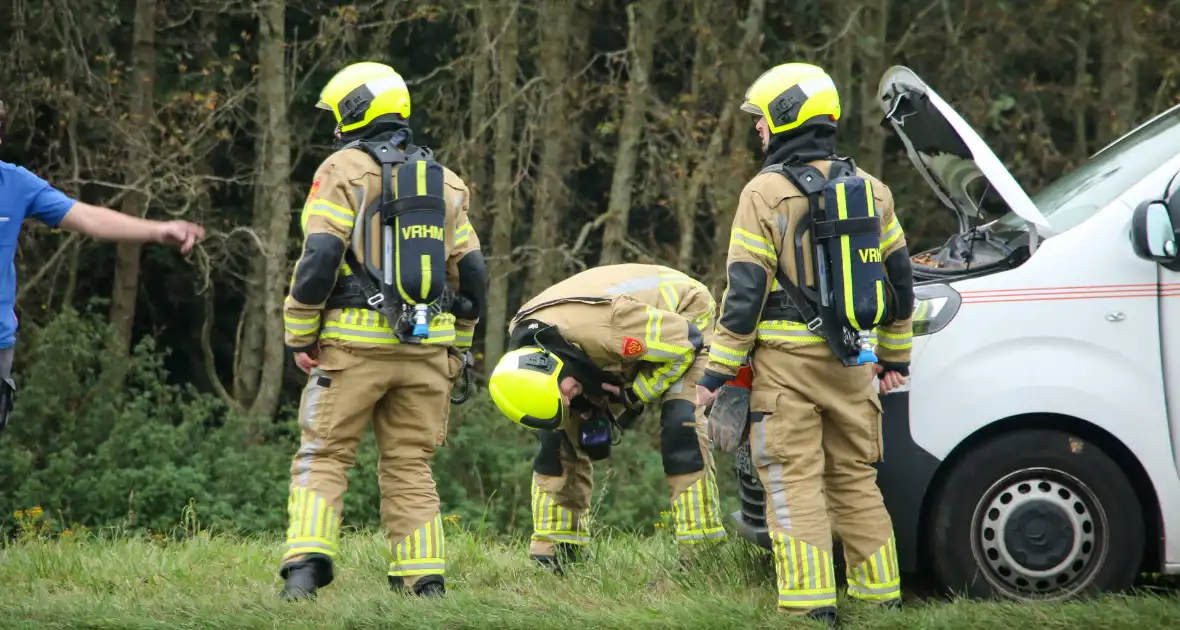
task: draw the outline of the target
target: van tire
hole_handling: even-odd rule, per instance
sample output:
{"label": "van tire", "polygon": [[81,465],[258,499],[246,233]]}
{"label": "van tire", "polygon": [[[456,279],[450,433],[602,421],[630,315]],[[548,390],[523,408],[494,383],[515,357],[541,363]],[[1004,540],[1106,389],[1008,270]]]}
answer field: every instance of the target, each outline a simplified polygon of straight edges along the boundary
{"label": "van tire", "polygon": [[934,499],[928,530],[928,552],[936,584],[944,590],[974,598],[1005,598],[1021,600],[1062,600],[1085,594],[1120,591],[1132,586],[1141,568],[1145,534],[1141,507],[1135,491],[1124,472],[1098,445],[1063,431],[1032,429],[1000,434],[973,448],[947,474]]}

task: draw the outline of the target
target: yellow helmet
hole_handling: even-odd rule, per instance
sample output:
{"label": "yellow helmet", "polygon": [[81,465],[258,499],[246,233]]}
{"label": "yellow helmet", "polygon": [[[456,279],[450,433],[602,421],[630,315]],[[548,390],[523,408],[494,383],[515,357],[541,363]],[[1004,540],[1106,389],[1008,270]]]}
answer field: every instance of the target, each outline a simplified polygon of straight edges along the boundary
{"label": "yellow helmet", "polygon": [[488,387],[490,395],[497,406],[509,419],[529,428],[551,430],[558,429],[564,424],[568,411],[560,387],[560,377],[564,361],[540,347],[525,347],[505,353],[490,376]]}
{"label": "yellow helmet", "polygon": [[361,62],[347,66],[332,77],[322,90],[316,107],[332,112],[343,134],[364,127],[380,116],[396,114],[405,119],[409,118],[411,110],[410,96],[405,81],[391,66],[373,62]]}
{"label": "yellow helmet", "polygon": [[823,116],[834,122],[840,118],[841,110],[837,89],[831,77],[820,67],[804,63],[789,63],[776,66],[765,72],[747,88],[741,109],[747,113],[765,116],[771,135],[795,129],[814,117]]}

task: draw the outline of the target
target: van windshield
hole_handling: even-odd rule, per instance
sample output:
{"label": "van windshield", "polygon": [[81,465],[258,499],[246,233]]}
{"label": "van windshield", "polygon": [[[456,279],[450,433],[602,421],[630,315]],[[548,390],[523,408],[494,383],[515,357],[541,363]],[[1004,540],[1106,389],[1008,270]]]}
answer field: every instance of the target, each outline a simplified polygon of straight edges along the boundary
{"label": "van windshield", "polygon": [[[1148,172],[1180,152],[1180,106],[1119,140],[1074,170],[1057,179],[1031,199],[1050,224],[1050,228],[1039,228],[1038,233],[1044,238],[1055,236],[1083,222],[1139,182]],[[1028,224],[1015,213],[1008,213],[996,222],[995,231],[1024,230]]]}

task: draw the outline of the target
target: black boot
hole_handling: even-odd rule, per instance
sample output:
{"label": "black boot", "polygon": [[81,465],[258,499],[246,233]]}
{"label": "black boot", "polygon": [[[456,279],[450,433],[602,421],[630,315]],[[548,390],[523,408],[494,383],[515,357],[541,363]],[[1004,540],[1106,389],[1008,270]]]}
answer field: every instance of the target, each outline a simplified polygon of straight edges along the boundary
{"label": "black boot", "polygon": [[331,559],[327,556],[322,554],[310,554],[301,560],[283,565],[280,571],[280,576],[286,581],[280,595],[281,599],[286,600],[315,599],[317,589],[327,586],[333,581],[333,568]]}
{"label": "black boot", "polygon": [[564,569],[567,565],[571,565],[581,561],[589,555],[580,546],[567,543],[558,543],[554,545],[555,549],[555,555],[530,555],[531,559],[539,564],[543,567],[552,571],[558,575],[564,575]]}
{"label": "black boot", "polygon": [[833,606],[826,606],[820,608],[814,609],[808,612],[807,617],[813,619],[823,621],[831,628],[836,627],[837,621],[837,609]]}
{"label": "black boot", "polygon": [[903,600],[899,597],[900,598],[885,601],[882,605],[884,608],[892,610],[903,610]]}
{"label": "black boot", "polygon": [[[440,598],[445,597],[446,592],[444,576],[438,575],[428,575],[420,578],[414,585],[412,590],[413,594],[422,597],[436,597]],[[389,576],[388,578],[391,590],[398,592],[405,592],[406,588],[405,582],[401,576]]]}

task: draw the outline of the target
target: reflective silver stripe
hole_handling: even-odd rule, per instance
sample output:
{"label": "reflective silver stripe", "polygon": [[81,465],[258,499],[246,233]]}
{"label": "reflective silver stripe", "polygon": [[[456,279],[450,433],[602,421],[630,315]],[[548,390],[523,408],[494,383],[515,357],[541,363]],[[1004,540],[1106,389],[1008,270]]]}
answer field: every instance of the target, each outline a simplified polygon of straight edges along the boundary
{"label": "reflective silver stripe", "polygon": [[[775,516],[780,527],[787,530],[791,529],[791,518],[782,477],[783,466],[775,462],[768,467],[769,492],[768,497],[773,507]],[[757,423],[761,425],[765,423]]]}
{"label": "reflective silver stripe", "polygon": [[647,289],[658,288],[661,283],[661,279],[659,275],[647,276],[627,280],[611,286],[606,289],[605,293],[610,294],[622,294]]}
{"label": "reflective silver stripe", "polygon": [[890,586],[872,587],[867,586],[853,582],[848,583],[848,590],[859,594],[870,595],[887,595],[900,593],[900,584]]}
{"label": "reflective silver stripe", "polygon": [[735,230],[731,234],[731,241],[739,243],[751,252],[762,255],[773,261],[777,261],[777,254],[767,243],[763,243]]}
{"label": "reflective silver stripe", "polygon": [[798,604],[821,604],[836,600],[836,592],[834,588],[829,592],[814,594],[786,594],[780,593],[778,597],[779,604],[794,607],[799,607]]}
{"label": "reflective silver stripe", "polygon": [[316,201],[311,204],[310,210],[315,211],[319,211],[327,214],[345,224],[350,228],[354,226],[355,214],[348,213],[323,201]]}
{"label": "reflective silver stripe", "polygon": [[344,328],[330,324],[324,327],[323,334],[337,334],[355,337],[378,339],[387,339],[393,336],[393,332],[391,329],[386,331],[376,330],[372,330],[368,331],[349,328]]}
{"label": "reflective silver stripe", "polygon": [[723,528],[714,531],[710,531],[702,533],[682,534],[677,535],[677,540],[701,540],[722,538],[726,537],[727,533]]}
{"label": "reflective silver stripe", "polygon": [[336,551],[336,546],[318,541],[310,540],[293,539],[288,542],[287,547],[292,550],[298,548],[303,549],[314,548],[332,552]]}
{"label": "reflective silver stripe", "polygon": [[288,319],[285,325],[286,329],[292,332],[307,332],[316,330],[319,326],[318,318],[316,318],[310,323],[289,323],[292,321]]}
{"label": "reflective silver stripe", "polygon": [[710,349],[710,353],[711,357],[720,359],[741,365],[745,362],[745,354],[738,354],[730,349],[715,343]]}
{"label": "reflective silver stripe", "polygon": [[563,533],[556,533],[536,532],[535,534],[537,537],[557,542],[584,543],[589,543],[589,536]]}

